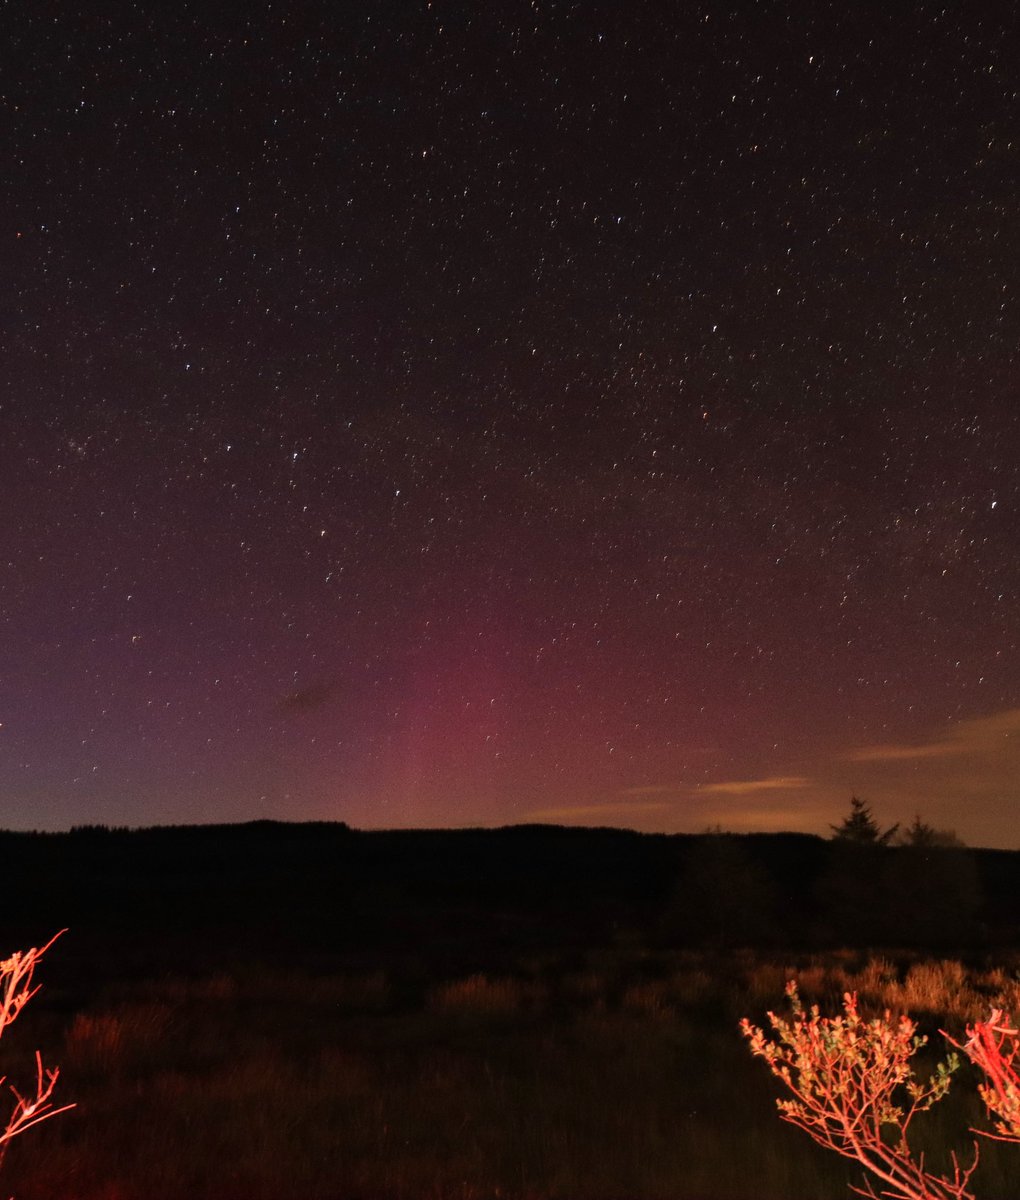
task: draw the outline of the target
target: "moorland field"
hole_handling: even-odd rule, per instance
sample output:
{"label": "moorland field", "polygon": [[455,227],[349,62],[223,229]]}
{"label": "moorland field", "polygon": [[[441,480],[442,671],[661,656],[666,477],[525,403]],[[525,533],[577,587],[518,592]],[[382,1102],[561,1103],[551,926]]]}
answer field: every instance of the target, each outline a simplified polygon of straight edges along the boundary
{"label": "moorland field", "polygon": [[[734,1200],[796,1200],[844,1197],[861,1174],[776,1119],[774,1080],[747,1052],[736,1022],[782,1006],[785,981],[796,976],[805,999],[837,1012],[843,991],[858,990],[864,1010],[909,1010],[938,1047],[938,1028],[959,1032],[993,1003],[1020,1011],[1020,853],[957,848],[859,847],[802,835],[645,835],[617,830],[523,826],[498,830],[359,832],[340,824],[254,824],[122,831],[88,827],[65,834],[0,833],[6,885],[0,920],[0,952],[28,948],[69,927],[39,967],[40,992],[3,1038],[3,1069],[13,1083],[30,1078],[35,1047],[61,1069],[56,1100],[78,1106],[11,1143],[0,1185],[21,1200]],[[967,1128],[983,1115],[966,1068],[920,1137],[932,1162],[969,1143]],[[983,1198],[1019,1193],[1020,1149],[987,1143],[973,1189]]]}

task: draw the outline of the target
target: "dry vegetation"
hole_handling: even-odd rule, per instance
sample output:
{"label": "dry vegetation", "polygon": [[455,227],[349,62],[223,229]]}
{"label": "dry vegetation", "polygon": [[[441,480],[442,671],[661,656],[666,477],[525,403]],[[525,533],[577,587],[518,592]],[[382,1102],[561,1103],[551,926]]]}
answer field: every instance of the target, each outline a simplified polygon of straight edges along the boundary
{"label": "dry vegetation", "polygon": [[[79,1109],[12,1147],[8,1169],[20,1200],[304,1200],[480,1200],[484,1198],[591,1200],[745,1200],[750,1188],[763,1200],[845,1197],[849,1170],[775,1121],[773,1090],[738,1038],[737,1020],[778,1006],[787,979],[798,978],[805,1001],[836,1011],[844,991],[857,991],[863,1012],[909,1010],[929,1033],[941,1026],[958,1033],[992,1007],[1020,1010],[1019,960],[981,965],[917,957],[875,958],[849,952],[772,961],[751,953],[655,952],[624,949],[530,959],[505,972],[426,981],[409,966],[340,975],[262,969],[115,984],[85,1012],[61,1013],[58,995],[27,1030],[62,1063],[61,1088]],[[962,1087],[929,1120],[917,1143],[937,1160],[944,1147],[959,1145],[982,1112],[974,1087]],[[983,1157],[974,1191],[983,1196],[1010,1196],[1015,1152],[993,1146]]]}

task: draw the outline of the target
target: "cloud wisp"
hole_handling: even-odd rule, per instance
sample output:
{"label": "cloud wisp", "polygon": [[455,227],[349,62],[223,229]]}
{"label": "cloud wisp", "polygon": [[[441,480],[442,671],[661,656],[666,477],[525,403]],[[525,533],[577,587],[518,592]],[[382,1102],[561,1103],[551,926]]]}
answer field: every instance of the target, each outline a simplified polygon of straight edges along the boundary
{"label": "cloud wisp", "polygon": [[701,794],[740,796],[756,794],[762,792],[798,790],[809,787],[812,782],[805,776],[773,776],[757,779],[726,781],[702,785],[698,789]]}
{"label": "cloud wisp", "polygon": [[1011,738],[1020,740],[1020,708],[1014,708],[986,717],[962,720],[936,740],[920,744],[879,744],[863,747],[846,755],[848,762],[873,763],[907,761],[975,755],[985,755],[1007,749]]}
{"label": "cloud wisp", "polygon": [[664,812],[673,807],[665,802],[649,801],[647,802],[627,802],[584,805],[571,805],[531,810],[523,814],[526,819],[538,821],[571,821],[592,818],[617,818]]}
{"label": "cloud wisp", "polygon": [[633,786],[620,789],[619,794],[626,797],[659,796],[672,796],[676,797],[687,794],[691,790],[689,786],[681,784],[654,784],[656,785]]}

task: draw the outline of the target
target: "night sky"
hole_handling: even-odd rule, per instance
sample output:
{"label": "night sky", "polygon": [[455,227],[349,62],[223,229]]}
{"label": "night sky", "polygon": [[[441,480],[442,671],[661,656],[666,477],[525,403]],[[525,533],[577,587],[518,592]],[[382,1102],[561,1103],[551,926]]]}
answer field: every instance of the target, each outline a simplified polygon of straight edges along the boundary
{"label": "night sky", "polygon": [[3,163],[0,245],[0,824],[11,829],[323,818],[366,828],[557,822],[668,831],[793,829],[825,833],[861,794],[883,824],[921,818],[976,845],[1020,847],[1020,662],[1017,641],[1020,564],[1020,76],[1013,5],[928,3],[392,2],[29,4],[5,13],[0,54]]}

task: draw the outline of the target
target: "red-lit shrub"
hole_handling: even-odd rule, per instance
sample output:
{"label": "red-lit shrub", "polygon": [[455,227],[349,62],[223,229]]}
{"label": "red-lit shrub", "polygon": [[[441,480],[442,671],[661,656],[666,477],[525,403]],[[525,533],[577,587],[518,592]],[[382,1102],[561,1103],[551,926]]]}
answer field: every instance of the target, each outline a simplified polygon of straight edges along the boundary
{"label": "red-lit shrub", "polygon": [[[24,1094],[9,1086],[15,1100],[0,1136],[0,1162],[12,1139],[42,1121],[74,1107],[72,1103],[55,1109],[51,1097],[59,1075],[59,1068],[44,1068],[38,1050],[35,1055],[36,1063],[36,1076],[34,1091]],[[0,1038],[38,989],[31,986],[36,966],[63,930],[42,947],[15,953],[0,963]],[[5,1077],[0,1077],[0,1083],[4,1083]]]}
{"label": "red-lit shrub", "polygon": [[1010,1142],[1020,1142],[1020,1079],[1014,1065],[1020,1046],[1020,1032],[1011,1026],[1008,1015],[999,1010],[992,1010],[989,1020],[967,1027],[968,1040],[959,1047],[984,1074],[985,1082],[979,1085],[979,1092],[989,1111],[998,1118],[995,1123],[997,1134],[977,1130],[986,1136]]}
{"label": "red-lit shrub", "polygon": [[973,1200],[967,1188],[978,1158],[976,1145],[972,1165],[962,1169],[954,1154],[952,1176],[934,1174],[925,1167],[923,1155],[915,1157],[908,1143],[908,1130],[913,1118],[945,1096],[958,1060],[952,1054],[925,1083],[916,1080],[909,1060],[927,1040],[917,1035],[915,1022],[904,1015],[893,1021],[889,1013],[867,1022],[858,1013],[856,994],[844,995],[844,1016],[821,1017],[817,1005],[805,1012],[794,982],[786,986],[792,1012],[790,1020],[768,1013],[775,1040],[744,1018],[740,1025],[753,1053],[764,1060],[792,1097],[776,1102],[783,1119],[807,1132],[817,1143],[861,1164],[882,1184],[879,1194],[869,1179],[864,1188],[852,1189],[862,1195],[900,1200]]}

